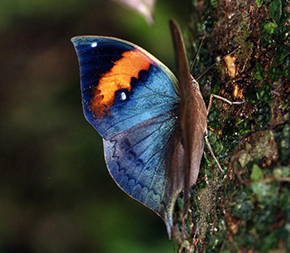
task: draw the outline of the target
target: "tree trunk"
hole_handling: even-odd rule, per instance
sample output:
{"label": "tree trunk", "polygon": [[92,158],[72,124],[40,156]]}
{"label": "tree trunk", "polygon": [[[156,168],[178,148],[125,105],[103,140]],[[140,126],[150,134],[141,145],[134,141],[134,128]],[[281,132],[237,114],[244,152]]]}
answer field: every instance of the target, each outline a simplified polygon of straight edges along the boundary
{"label": "tree trunk", "polygon": [[246,101],[240,105],[229,105],[216,99],[208,117],[209,139],[217,158],[225,172],[220,173],[206,146],[203,162],[198,181],[192,190],[191,208],[186,222],[181,219],[182,211],[177,208],[175,212],[176,223],[174,237],[181,252],[290,252],[290,119],[289,115],[290,103],[290,41],[289,0],[252,0],[248,1],[232,0],[221,0],[201,1],[195,0],[192,15],[192,21],[189,25],[191,36],[185,36],[185,41],[190,42],[188,46],[188,56],[192,47],[196,49],[199,39],[197,35],[203,34],[204,41],[194,68],[194,73],[198,73],[220,59],[224,60],[213,70],[209,71],[199,79],[201,89],[207,104],[210,93],[218,94],[232,101]]}

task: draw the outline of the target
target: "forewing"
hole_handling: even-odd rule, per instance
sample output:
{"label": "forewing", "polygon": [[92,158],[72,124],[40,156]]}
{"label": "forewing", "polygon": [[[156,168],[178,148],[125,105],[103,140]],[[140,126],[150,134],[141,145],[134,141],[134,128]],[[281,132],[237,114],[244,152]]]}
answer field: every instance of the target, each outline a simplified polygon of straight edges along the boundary
{"label": "forewing", "polygon": [[179,99],[179,97],[176,89],[177,81],[175,77],[168,68],[147,52],[139,47],[127,42],[118,39],[106,37],[76,37],[72,39],[79,59],[81,78],[81,87],[84,113],[87,119],[104,139],[108,140],[112,137],[121,133],[147,120],[174,109]]}

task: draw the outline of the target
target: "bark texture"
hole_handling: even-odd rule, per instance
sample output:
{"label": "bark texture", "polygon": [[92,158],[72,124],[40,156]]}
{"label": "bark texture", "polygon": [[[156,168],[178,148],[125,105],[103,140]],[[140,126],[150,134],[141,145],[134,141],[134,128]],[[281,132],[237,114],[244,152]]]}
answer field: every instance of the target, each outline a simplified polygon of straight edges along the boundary
{"label": "bark texture", "polygon": [[236,50],[233,54],[224,58],[218,66],[199,79],[202,92],[207,104],[210,93],[220,95],[232,101],[246,100],[244,104],[231,106],[221,101],[216,100],[208,118],[209,138],[215,153],[225,172],[221,174],[206,147],[200,174],[197,183],[192,189],[190,216],[184,223],[181,218],[182,211],[177,208],[183,206],[179,198],[175,214],[176,224],[174,238],[178,245],[179,252],[290,252],[290,119],[289,115],[290,103],[290,29],[289,13],[290,5],[287,0],[214,1],[193,1],[191,21],[185,37],[189,54],[196,49],[201,34],[205,39],[193,72],[197,73]]}

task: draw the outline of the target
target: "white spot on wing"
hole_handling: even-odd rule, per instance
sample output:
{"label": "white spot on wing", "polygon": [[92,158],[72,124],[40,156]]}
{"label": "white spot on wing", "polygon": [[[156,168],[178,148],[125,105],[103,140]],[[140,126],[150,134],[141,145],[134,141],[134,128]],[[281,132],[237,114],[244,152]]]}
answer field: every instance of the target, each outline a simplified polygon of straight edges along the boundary
{"label": "white spot on wing", "polygon": [[91,47],[95,48],[96,46],[97,48],[97,42],[93,42],[91,45]]}
{"label": "white spot on wing", "polygon": [[125,92],[122,92],[121,94],[121,98],[123,101],[126,100],[127,96],[126,96]]}

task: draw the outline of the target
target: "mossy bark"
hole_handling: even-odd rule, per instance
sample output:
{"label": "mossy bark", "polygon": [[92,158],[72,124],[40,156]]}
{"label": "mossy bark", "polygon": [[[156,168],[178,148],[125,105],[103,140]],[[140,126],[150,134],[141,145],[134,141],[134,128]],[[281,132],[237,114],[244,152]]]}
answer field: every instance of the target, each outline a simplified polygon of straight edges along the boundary
{"label": "mossy bark", "polygon": [[176,224],[174,238],[181,252],[290,252],[290,119],[289,115],[290,105],[290,23],[290,3],[284,0],[216,1],[196,1],[192,3],[193,8],[189,31],[185,34],[189,55],[197,46],[201,34],[205,39],[197,63],[194,67],[194,73],[199,73],[206,67],[217,61],[235,50],[234,54],[198,80],[206,102],[211,92],[220,95],[232,101],[246,100],[242,105],[231,106],[217,99],[208,117],[209,137],[213,149],[225,172],[221,174],[206,147],[202,166],[198,181],[192,190],[192,198],[190,214],[186,221],[182,221],[181,214],[177,207],[175,214]]}

